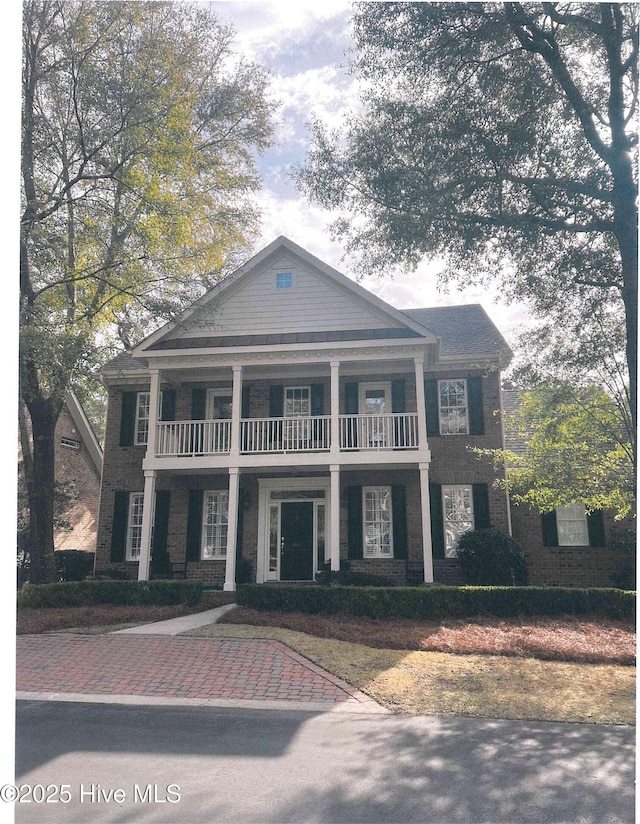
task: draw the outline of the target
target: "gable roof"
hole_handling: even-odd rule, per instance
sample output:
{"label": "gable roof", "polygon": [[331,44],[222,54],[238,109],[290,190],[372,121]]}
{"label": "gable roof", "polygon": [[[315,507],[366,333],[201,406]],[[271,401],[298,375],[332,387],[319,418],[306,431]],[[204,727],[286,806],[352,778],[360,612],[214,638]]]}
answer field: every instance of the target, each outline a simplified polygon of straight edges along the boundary
{"label": "gable roof", "polygon": [[501,354],[507,359],[512,358],[512,353],[505,339],[479,303],[455,306],[408,309],[403,312],[431,331],[440,338],[440,356],[494,356]]}
{"label": "gable roof", "polygon": [[92,426],[79,400],[73,391],[70,391],[67,396],[65,402],[71,416],[95,466],[99,474],[102,475],[103,452]]}
{"label": "gable roof", "polygon": [[[264,345],[294,342],[301,343],[393,337],[420,337],[435,344],[436,337],[422,326],[419,321],[399,311],[284,236],[280,236],[238,269],[217,284],[190,307],[176,320],[166,324],[136,346],[132,354],[139,356],[152,350],[247,345]],[[212,321],[211,328],[189,335],[187,331],[209,312],[224,312],[225,306],[250,285],[255,277],[261,276],[284,255],[299,263],[314,282],[322,282],[341,296],[341,310],[352,305],[354,313],[359,313],[358,333],[343,314],[342,322],[336,322],[335,328],[314,328],[309,331],[300,322],[297,328],[286,327],[280,330],[253,329],[245,335],[246,329],[224,328],[222,324]],[[310,306],[316,320],[321,314],[318,307]],[[282,336],[272,340],[267,339],[274,333]]]}

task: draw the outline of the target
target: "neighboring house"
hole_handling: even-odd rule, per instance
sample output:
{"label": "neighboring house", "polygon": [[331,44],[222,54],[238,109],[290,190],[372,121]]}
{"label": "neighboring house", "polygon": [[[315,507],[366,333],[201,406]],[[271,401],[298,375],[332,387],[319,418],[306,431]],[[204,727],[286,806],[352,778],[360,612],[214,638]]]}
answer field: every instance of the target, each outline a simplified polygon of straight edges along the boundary
{"label": "neighboring house", "polygon": [[[95,553],[103,454],[102,450],[89,421],[76,395],[70,391],[59,416],[55,431],[55,480],[64,487],[69,499],[68,504],[61,516],[69,528],[54,530],[54,550],[71,549]],[[29,426],[27,415],[25,423]]]}
{"label": "neighboring house", "polygon": [[200,299],[191,309],[103,368],[108,402],[96,569],[119,567],[138,579],[176,573],[233,591],[238,570],[251,564],[251,581],[311,581],[325,564],[335,570],[348,558],[352,568],[386,576],[398,582],[460,582],[456,553],[457,539],[465,530],[490,526],[510,532],[507,496],[492,485],[496,475],[491,461],[478,458],[469,447],[498,448],[503,444],[499,374],[512,356],[504,339],[479,305],[400,311],[387,304],[286,238],[280,237]]}
{"label": "neighboring house", "polygon": [[[582,502],[576,502],[570,506],[559,507],[553,511],[541,514],[535,507],[511,504],[512,535],[526,554],[530,585],[548,586],[609,587],[633,557],[622,546],[623,535],[633,526],[631,520],[615,521],[613,513],[606,511],[595,511],[588,515]],[[503,389],[503,403],[505,422],[505,448],[517,455],[523,454],[528,441],[517,428],[509,425],[510,416],[517,412],[522,394],[520,390]]]}

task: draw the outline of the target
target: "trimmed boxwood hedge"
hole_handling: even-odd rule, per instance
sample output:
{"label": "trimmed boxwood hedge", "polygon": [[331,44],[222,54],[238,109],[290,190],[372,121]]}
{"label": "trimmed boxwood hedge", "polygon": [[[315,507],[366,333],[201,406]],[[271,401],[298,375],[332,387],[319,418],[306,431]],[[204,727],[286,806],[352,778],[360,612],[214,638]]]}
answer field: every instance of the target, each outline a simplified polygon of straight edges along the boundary
{"label": "trimmed boxwood hedge", "polygon": [[238,605],[264,610],[297,611],[312,613],[343,613],[374,618],[436,619],[487,616],[502,617],[576,615],[595,615],[624,620],[635,620],[635,593],[611,588],[482,587],[465,586],[461,587],[442,586],[410,587],[346,587],[243,585],[238,588],[237,597]]}
{"label": "trimmed boxwood hedge", "polygon": [[200,600],[203,588],[202,583],[198,581],[171,581],[163,580],[141,581],[95,580],[87,580],[78,582],[64,582],[51,584],[29,585],[22,588],[18,594],[18,608],[28,608],[87,606],[99,604],[126,605],[170,605],[179,604],[196,605]]}

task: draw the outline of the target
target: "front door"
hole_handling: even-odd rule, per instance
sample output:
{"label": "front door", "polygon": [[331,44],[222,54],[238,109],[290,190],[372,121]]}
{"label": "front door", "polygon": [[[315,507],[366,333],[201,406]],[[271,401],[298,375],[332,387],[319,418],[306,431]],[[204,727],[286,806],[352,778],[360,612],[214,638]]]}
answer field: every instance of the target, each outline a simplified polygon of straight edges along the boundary
{"label": "front door", "polygon": [[312,501],[306,502],[281,502],[281,532],[280,549],[281,553],[280,572],[280,579],[289,581],[298,580],[309,581],[313,579],[313,559],[314,537],[313,531],[314,505]]}

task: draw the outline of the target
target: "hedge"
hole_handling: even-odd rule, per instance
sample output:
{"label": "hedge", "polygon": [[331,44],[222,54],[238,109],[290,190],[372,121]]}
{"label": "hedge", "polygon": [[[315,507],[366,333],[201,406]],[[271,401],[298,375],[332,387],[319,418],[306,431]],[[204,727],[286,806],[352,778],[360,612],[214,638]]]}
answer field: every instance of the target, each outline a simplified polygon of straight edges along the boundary
{"label": "hedge", "polygon": [[51,584],[25,585],[18,594],[18,608],[28,608],[87,606],[101,604],[124,605],[166,605],[183,604],[194,605],[199,602],[203,588],[202,583],[198,581],[170,581],[164,580],[143,581],[87,580],[78,582],[64,582]]}
{"label": "hedge", "polygon": [[263,610],[294,611],[329,614],[340,613],[375,618],[441,619],[486,616],[501,617],[579,615],[594,615],[625,620],[635,620],[635,593],[612,588],[508,587],[439,586],[382,588],[378,587],[311,586],[307,587],[295,586],[243,585],[237,589],[237,605]]}

